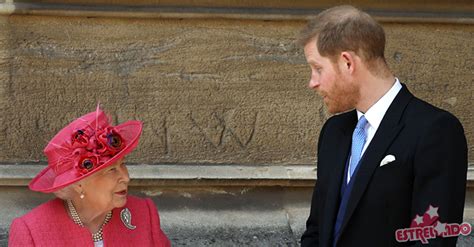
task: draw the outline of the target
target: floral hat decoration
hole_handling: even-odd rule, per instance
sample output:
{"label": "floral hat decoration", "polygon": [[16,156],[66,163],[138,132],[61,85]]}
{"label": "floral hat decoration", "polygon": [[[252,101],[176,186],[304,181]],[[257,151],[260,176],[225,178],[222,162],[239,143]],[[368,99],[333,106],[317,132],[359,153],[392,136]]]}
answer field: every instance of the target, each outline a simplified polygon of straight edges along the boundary
{"label": "floral hat decoration", "polygon": [[30,182],[29,187],[32,190],[47,193],[55,191],[91,175],[113,164],[118,160],[128,154],[137,146],[142,130],[142,122],[131,120],[116,126],[111,125],[107,116],[98,106],[96,111],[87,114],[75,120],[56,134],[43,150],[48,160],[48,166],[44,169]]}

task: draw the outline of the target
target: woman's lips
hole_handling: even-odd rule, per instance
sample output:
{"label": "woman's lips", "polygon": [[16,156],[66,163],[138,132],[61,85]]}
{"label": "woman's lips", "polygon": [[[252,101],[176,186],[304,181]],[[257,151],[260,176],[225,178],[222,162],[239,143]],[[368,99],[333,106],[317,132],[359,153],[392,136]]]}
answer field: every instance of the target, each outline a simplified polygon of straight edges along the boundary
{"label": "woman's lips", "polygon": [[115,194],[122,196],[123,196],[127,194],[127,190],[123,190],[115,193]]}

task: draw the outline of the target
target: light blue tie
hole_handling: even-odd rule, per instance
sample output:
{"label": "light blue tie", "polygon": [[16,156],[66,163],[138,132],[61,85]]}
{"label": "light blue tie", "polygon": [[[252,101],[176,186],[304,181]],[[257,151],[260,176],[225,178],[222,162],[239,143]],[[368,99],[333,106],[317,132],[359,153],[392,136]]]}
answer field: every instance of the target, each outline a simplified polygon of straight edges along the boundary
{"label": "light blue tie", "polygon": [[358,121],[358,122],[354,130],[352,137],[351,159],[350,168],[350,178],[352,178],[353,174],[359,163],[364,145],[366,141],[366,138],[365,127],[367,123],[365,116],[362,116]]}

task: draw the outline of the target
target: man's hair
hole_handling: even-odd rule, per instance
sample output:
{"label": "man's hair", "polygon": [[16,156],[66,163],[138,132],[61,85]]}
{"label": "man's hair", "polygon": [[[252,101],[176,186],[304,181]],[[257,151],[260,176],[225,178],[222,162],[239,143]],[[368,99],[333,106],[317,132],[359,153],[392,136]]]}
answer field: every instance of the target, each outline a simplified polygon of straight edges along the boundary
{"label": "man's hair", "polygon": [[350,51],[354,52],[359,56],[369,65],[373,65],[373,62],[380,60],[385,64],[384,52],[385,46],[385,33],[381,25],[373,19],[370,15],[352,6],[344,5],[328,9],[320,13],[313,19],[312,19],[301,32],[298,41],[299,45],[304,45],[316,38],[318,52],[323,56],[330,58],[334,63],[337,59],[337,55],[344,51]]}

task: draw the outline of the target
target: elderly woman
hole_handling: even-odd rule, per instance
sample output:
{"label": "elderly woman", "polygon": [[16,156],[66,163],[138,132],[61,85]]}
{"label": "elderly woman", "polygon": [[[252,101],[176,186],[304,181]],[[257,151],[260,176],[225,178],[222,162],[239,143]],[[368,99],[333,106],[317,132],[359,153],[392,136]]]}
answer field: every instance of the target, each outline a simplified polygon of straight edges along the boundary
{"label": "elderly woman", "polygon": [[58,197],[37,207],[25,215],[14,220],[11,226],[8,246],[170,246],[170,242],[160,228],[159,216],[156,208],[150,199],[143,199],[128,195],[128,184],[130,180],[127,168],[123,162],[124,156],[128,154],[137,146],[142,129],[142,124],[138,121],[131,121],[115,126],[110,125],[107,116],[98,107],[96,111],[85,115],[74,121],[62,130],[49,142],[44,151],[48,159],[48,167],[41,171],[29,184],[30,190],[48,193],[53,193]]}

